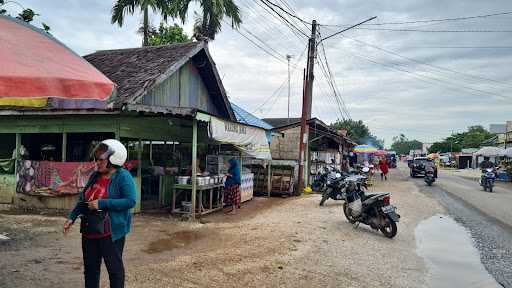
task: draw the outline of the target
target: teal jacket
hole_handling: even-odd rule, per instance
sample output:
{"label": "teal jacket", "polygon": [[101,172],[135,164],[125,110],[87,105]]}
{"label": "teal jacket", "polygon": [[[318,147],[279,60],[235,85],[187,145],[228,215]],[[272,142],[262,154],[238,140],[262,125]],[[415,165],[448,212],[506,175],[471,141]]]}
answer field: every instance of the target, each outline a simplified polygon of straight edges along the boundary
{"label": "teal jacket", "polygon": [[[111,226],[112,242],[123,237],[130,232],[131,225],[131,214],[130,209],[134,207],[136,203],[136,191],[135,184],[131,175],[126,169],[120,167],[112,176],[107,191],[108,195],[107,199],[100,199],[98,202],[99,209],[108,211]],[[84,201],[84,197],[85,189],[79,195],[78,201],[74,208],[70,213],[68,218],[74,221],[81,214],[80,207],[80,203]],[[99,175],[99,173],[95,172],[90,177],[86,186],[87,188],[94,183]]]}

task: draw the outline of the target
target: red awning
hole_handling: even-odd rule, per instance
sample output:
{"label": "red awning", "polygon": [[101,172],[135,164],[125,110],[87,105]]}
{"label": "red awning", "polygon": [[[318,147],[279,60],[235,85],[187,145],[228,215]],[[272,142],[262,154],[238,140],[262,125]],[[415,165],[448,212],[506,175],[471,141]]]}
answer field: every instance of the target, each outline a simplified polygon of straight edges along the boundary
{"label": "red awning", "polygon": [[25,102],[32,98],[45,99],[57,98],[63,100],[96,100],[105,101],[112,95],[115,84],[85,60],[47,33],[39,29],[7,16],[0,16],[0,100],[12,103],[12,100],[19,99]]}

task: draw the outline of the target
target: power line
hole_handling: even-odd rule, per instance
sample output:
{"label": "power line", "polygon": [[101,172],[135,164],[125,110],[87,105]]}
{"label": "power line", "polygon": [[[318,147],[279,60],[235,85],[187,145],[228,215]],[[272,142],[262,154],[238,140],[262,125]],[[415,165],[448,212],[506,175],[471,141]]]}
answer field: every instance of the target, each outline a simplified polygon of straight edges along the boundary
{"label": "power line", "polygon": [[[293,8],[291,4],[289,4],[287,0],[278,0],[282,3],[292,12],[296,15],[297,15],[297,13],[295,9]],[[311,31],[310,27],[311,23],[305,23],[301,21],[298,22],[305,26],[307,31],[310,32],[312,32]]]}
{"label": "power line", "polygon": [[[252,2],[249,4],[245,1],[240,1],[246,8],[248,12],[250,12],[257,20],[254,26],[263,28],[261,32],[265,34],[265,38],[269,38],[275,35],[279,37],[279,41],[282,42],[286,39],[289,40],[293,39],[289,37],[288,33],[283,32],[282,26],[278,25],[270,25],[274,22],[268,16],[269,12],[266,11],[264,7],[259,4],[259,2]],[[291,31],[293,35],[300,38],[297,39],[302,47],[304,39],[297,35],[295,31]],[[256,4],[267,13],[262,13],[253,5]],[[277,18],[273,13],[270,15],[278,21],[281,22],[279,18]],[[290,32],[289,27],[287,27],[286,32]],[[284,48],[289,50],[289,45]],[[282,34],[280,35],[276,34]]]}
{"label": "power line", "polygon": [[259,2],[261,1],[254,1],[254,3],[260,7],[268,14],[275,18],[278,21],[284,23],[291,32],[296,36],[299,41],[303,41],[303,35],[295,30],[292,25],[283,20],[282,17],[276,16],[276,13],[272,12],[267,5],[264,5]]}
{"label": "power line", "polygon": [[254,109],[252,113],[255,113],[260,110],[280,92],[287,82],[287,79],[285,79],[277,89],[266,99],[265,100],[261,105]]}
{"label": "power line", "polygon": [[[461,88],[468,90],[472,90],[477,92],[481,94],[470,93],[470,94],[481,96],[482,94],[489,96],[489,95],[494,96],[500,97],[501,99],[508,100],[505,96],[494,93],[473,88],[461,85],[454,84],[448,81],[443,80],[433,77],[431,77],[415,73],[406,69],[394,67],[394,65],[386,64],[372,59],[366,56],[359,55],[352,53],[350,53],[354,56],[365,60],[375,64],[380,65],[387,68],[403,72],[416,76],[418,80],[429,83],[433,83],[433,81],[442,83],[446,87],[457,90]],[[396,63],[395,66],[399,66]]]}
{"label": "power line", "polygon": [[308,24],[310,25],[313,24],[302,19],[296,15],[293,14],[287,11],[279,5],[272,2],[268,0],[261,0],[268,3],[282,11],[288,15],[296,19],[305,24]]}
{"label": "power line", "polygon": [[415,49],[512,49],[512,46],[401,46],[402,48]]}
{"label": "power line", "polygon": [[[390,25],[395,25],[412,24],[423,23],[438,22],[457,21],[473,19],[480,18],[484,18],[491,17],[495,16],[508,15],[512,14],[512,10],[507,12],[496,13],[490,14],[480,15],[463,17],[447,18],[441,19],[419,20],[414,21],[396,22],[373,23],[369,24],[365,24],[365,26],[369,26]],[[331,26],[342,27],[349,26],[348,24],[344,25],[330,25],[320,24],[323,26]]]}
{"label": "power line", "polygon": [[361,30],[382,31],[404,32],[413,32],[434,33],[512,33],[512,30],[429,30],[413,29],[401,28],[403,29],[397,28],[399,29],[387,28],[367,28],[362,27],[358,28],[354,28],[354,29]]}
{"label": "power line", "polygon": [[260,0],[263,4],[273,11],[276,15],[288,24],[289,24],[291,29],[294,29],[306,37],[306,39],[309,39],[309,37],[305,32],[300,29],[295,25],[291,23],[288,19],[275,10],[271,4],[273,4],[273,3],[267,0]]}
{"label": "power line", "polygon": [[258,48],[266,53],[270,56],[282,63],[287,65],[287,62],[282,59],[266,49],[254,41],[244,34],[239,30],[235,29],[235,31],[245,38]]}
{"label": "power line", "polygon": [[[341,107],[348,119],[351,119],[351,116],[347,108],[339,90],[332,72],[329,66],[324,47],[322,44],[323,52],[323,54],[325,62],[325,65],[327,69],[327,75],[325,76],[328,76],[331,87],[333,90],[334,95],[337,99],[337,101]],[[322,58],[318,58],[320,59],[319,63],[324,73],[326,71],[325,67],[323,67],[324,63],[322,63]]]}
{"label": "power line", "polygon": [[[331,87],[333,90],[334,94],[337,99],[337,101],[342,108],[346,115],[348,119],[351,119],[351,116],[342,97],[337,85],[336,80],[328,62],[326,53],[325,48],[325,47],[322,42],[318,43],[321,45],[326,68],[327,68],[328,76]],[[319,57],[320,62],[319,62],[322,69],[325,74],[325,67],[323,67],[322,59],[320,58]],[[319,36],[321,39],[320,33],[319,31]]]}
{"label": "power line", "polygon": [[263,44],[278,55],[282,58],[284,58],[286,57],[279,52],[273,48],[262,39],[247,29],[240,27],[240,28],[245,30],[245,32],[252,36]]}
{"label": "power line", "polygon": [[494,82],[500,84],[505,85],[510,87],[508,83],[492,79],[474,75],[443,67],[421,61],[408,57],[401,55],[397,53],[377,46],[363,41],[343,35],[341,36],[343,37],[359,43],[373,48],[384,52],[416,63],[434,68],[440,70],[442,70],[472,78],[477,79]]}
{"label": "power line", "polygon": [[321,58],[317,59],[316,59],[323,74],[324,78],[327,82],[327,83],[332,90],[334,99],[342,117],[342,120],[346,118],[342,115],[345,114],[349,119],[349,116],[345,110],[344,109],[343,105],[337,95],[336,89],[324,66],[323,61],[322,63]]}
{"label": "power line", "polygon": [[[288,80],[288,77],[285,78],[285,79],[279,87],[275,90],[273,94],[272,94],[259,106],[255,109],[254,109],[253,113],[254,113],[263,108],[272,98],[277,96],[281,89],[284,87]],[[291,72],[292,73],[294,73],[296,70],[298,66],[298,64],[302,59],[302,58],[305,53],[306,49],[304,49],[297,59],[297,60],[293,66],[291,67],[294,67]]]}
{"label": "power line", "polygon": [[[338,108],[334,110],[337,118],[340,119],[345,119],[344,115],[342,110],[337,102],[337,101],[332,93],[326,91],[323,86],[319,85],[315,85],[318,87],[319,87],[324,96],[326,96],[328,101],[330,102],[331,107],[335,107]],[[325,75],[325,73],[321,73],[323,74],[320,74],[329,88],[330,90],[330,84]]]}

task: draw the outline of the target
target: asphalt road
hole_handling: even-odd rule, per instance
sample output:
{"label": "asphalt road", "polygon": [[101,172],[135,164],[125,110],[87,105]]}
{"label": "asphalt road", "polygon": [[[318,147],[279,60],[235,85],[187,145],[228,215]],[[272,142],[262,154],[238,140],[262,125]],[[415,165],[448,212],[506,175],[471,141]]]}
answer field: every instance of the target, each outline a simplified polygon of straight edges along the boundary
{"label": "asphalt road", "polygon": [[[494,193],[484,192],[476,181],[455,176],[447,175],[441,171],[440,177],[431,188],[427,186],[422,178],[416,178],[409,180],[416,184],[421,192],[439,200],[453,218],[469,230],[474,240],[475,247],[479,250],[482,263],[490,274],[504,287],[512,287],[512,191],[498,186]],[[403,169],[403,173],[409,173]]]}

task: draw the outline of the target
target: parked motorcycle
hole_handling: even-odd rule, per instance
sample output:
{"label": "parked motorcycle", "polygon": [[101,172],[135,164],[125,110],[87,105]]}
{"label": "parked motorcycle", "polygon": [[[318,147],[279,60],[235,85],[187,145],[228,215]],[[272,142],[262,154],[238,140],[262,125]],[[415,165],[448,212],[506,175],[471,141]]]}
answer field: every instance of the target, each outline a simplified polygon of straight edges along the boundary
{"label": "parked motorcycle", "polygon": [[363,189],[368,189],[367,182],[366,184],[367,177],[360,175],[343,173],[337,172],[332,176],[328,177],[327,184],[327,188],[322,195],[322,198],[320,202],[320,206],[323,206],[326,200],[330,199],[337,200],[345,200],[346,197],[345,190],[347,186],[347,179],[354,182],[356,186],[357,191],[361,191],[364,193]]}
{"label": "parked motorcycle", "polygon": [[366,194],[362,191],[358,191],[356,181],[350,181],[347,183],[346,194],[346,201],[343,206],[343,209],[345,216],[350,223],[355,224],[362,223],[368,225],[375,230],[380,230],[386,237],[391,238],[395,237],[397,233],[397,227],[396,223],[399,222],[400,215],[396,213],[396,207],[390,204],[390,194],[386,193]]}
{"label": "parked motorcycle", "polygon": [[494,169],[490,168],[486,168],[482,175],[480,181],[480,185],[484,188],[484,192],[485,191],[493,192],[493,186],[496,179],[496,176],[494,172]]}
{"label": "parked motorcycle", "polygon": [[424,181],[426,182],[428,186],[432,186],[432,185],[435,181],[434,171],[432,170],[427,170],[425,173]]}
{"label": "parked motorcycle", "polygon": [[317,176],[315,180],[313,181],[312,186],[313,191],[318,192],[324,193],[326,191],[327,187],[327,182],[329,174],[332,173],[329,169],[325,168],[317,172]]}
{"label": "parked motorcycle", "polygon": [[343,200],[345,199],[344,190],[345,187],[344,178],[341,173],[334,173],[334,177],[330,176],[328,177],[326,187],[327,187],[325,191],[323,192],[321,200],[319,204],[321,206],[330,198],[334,200]]}

